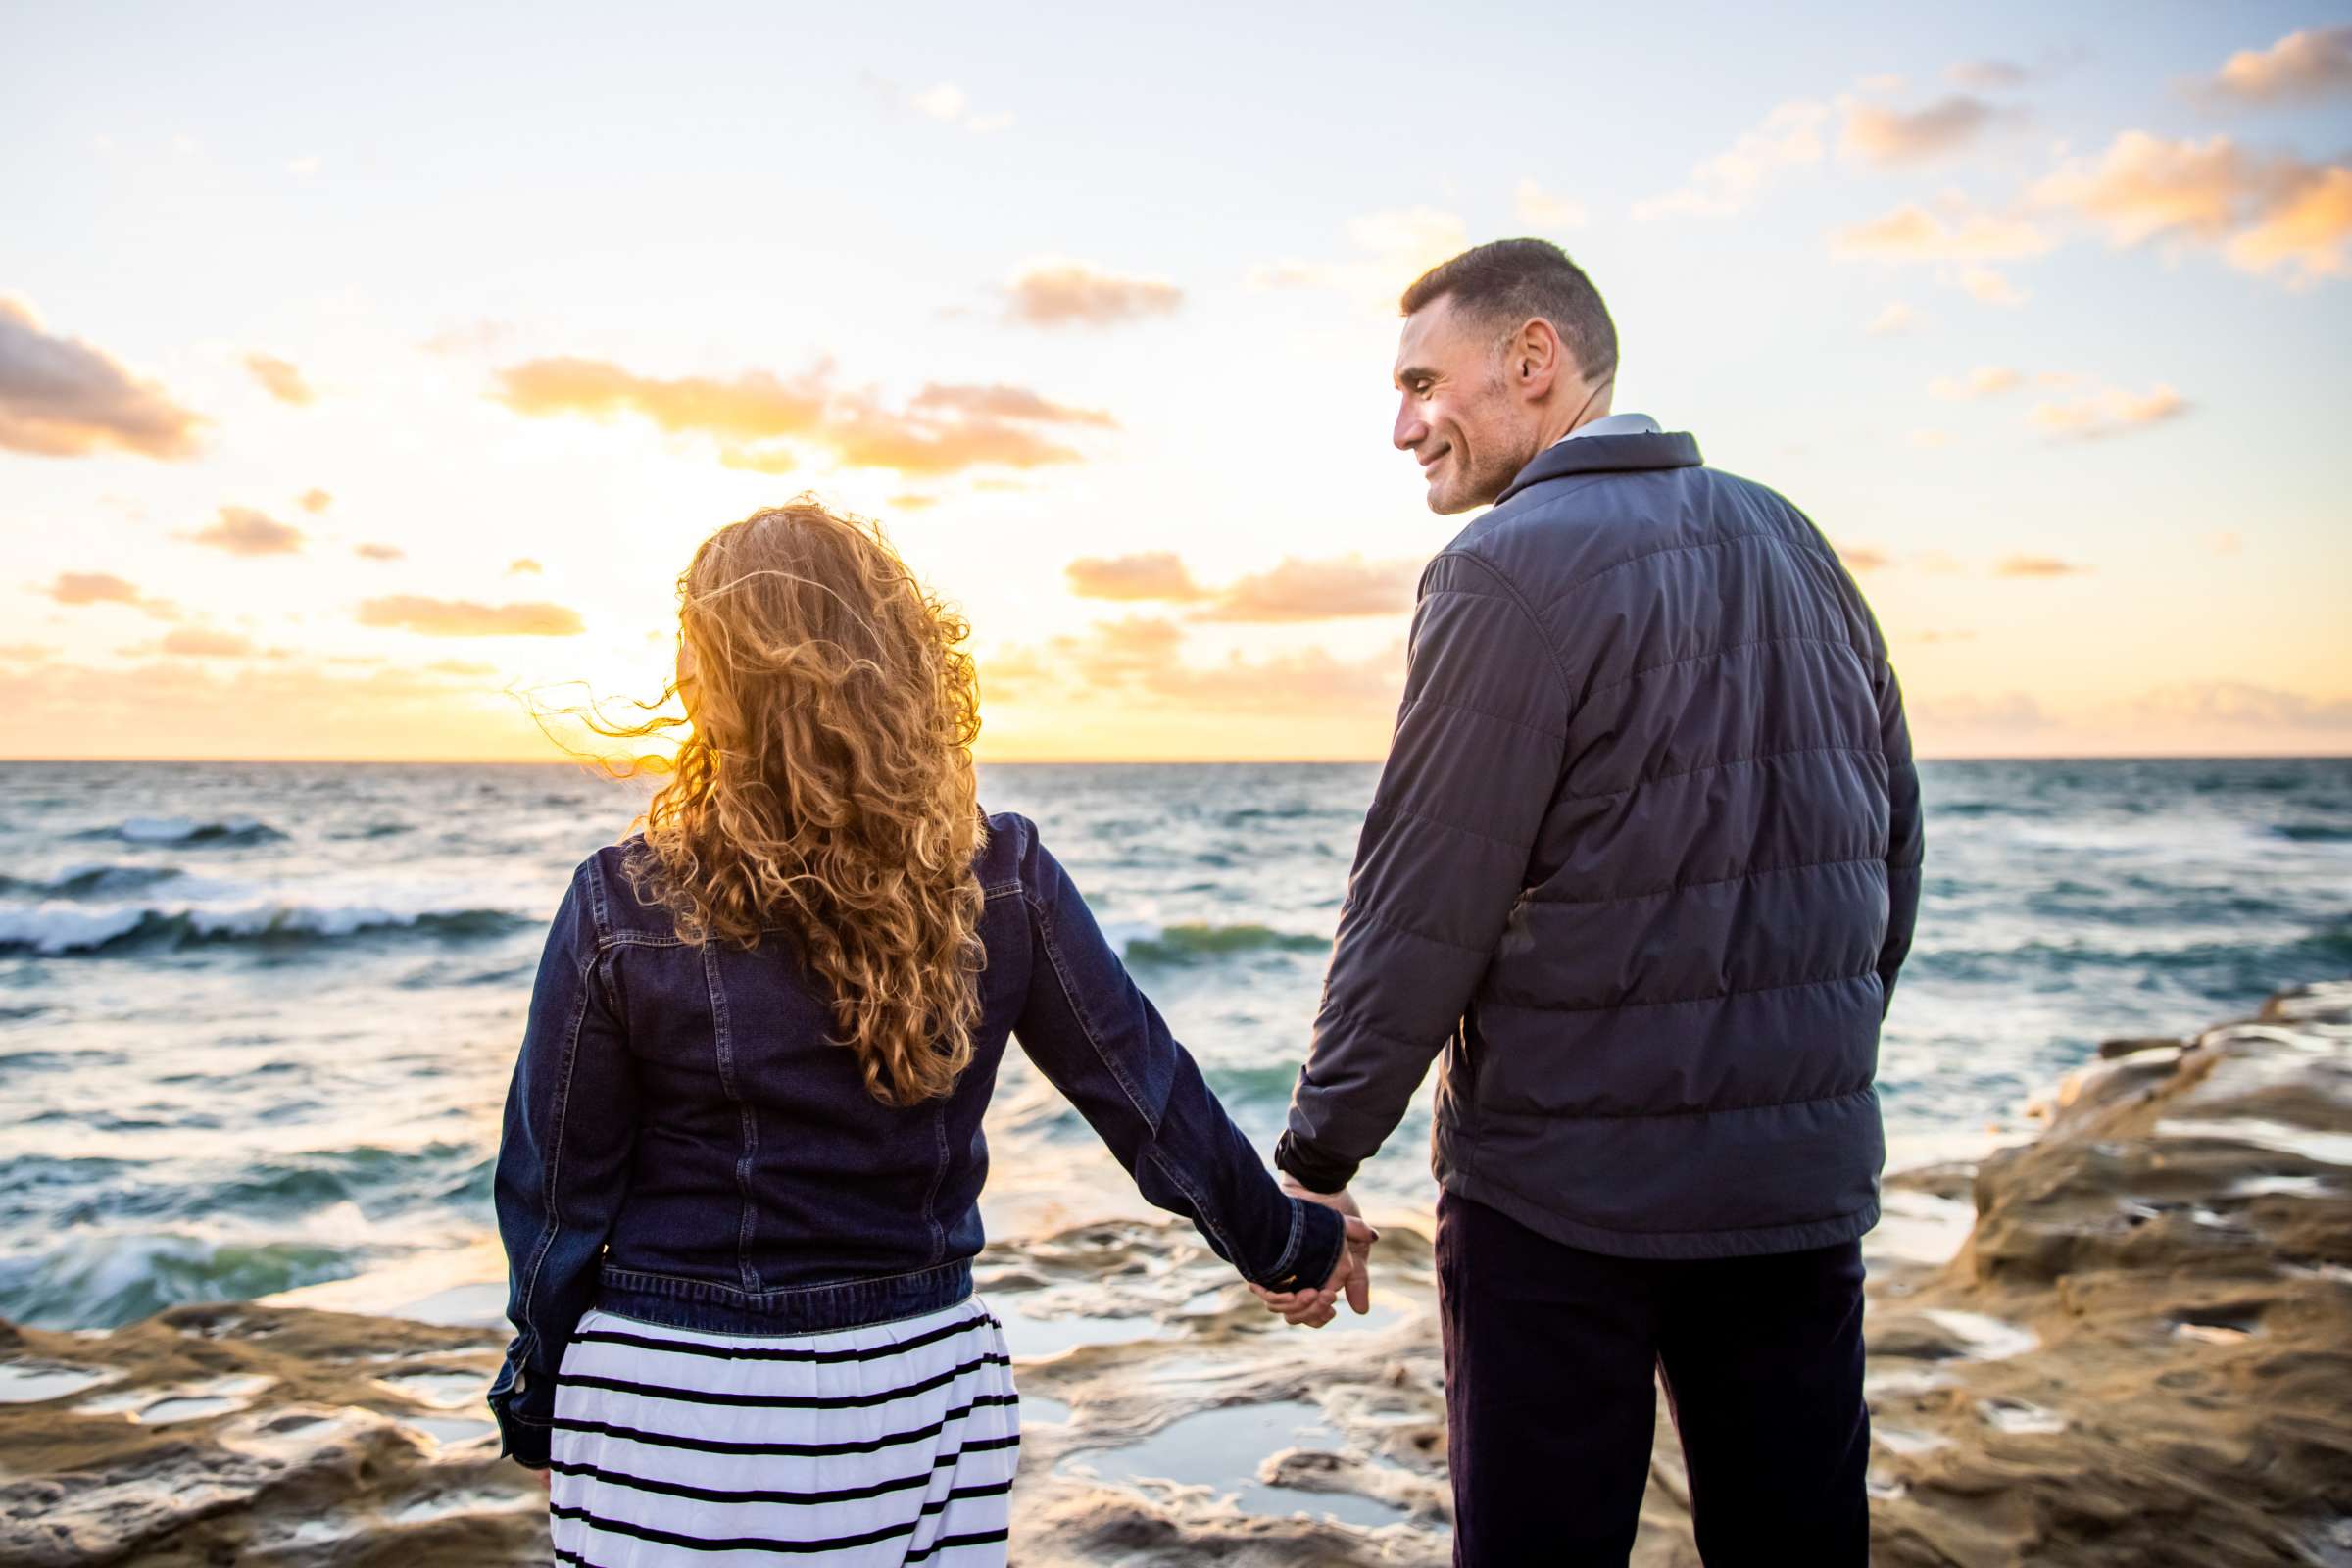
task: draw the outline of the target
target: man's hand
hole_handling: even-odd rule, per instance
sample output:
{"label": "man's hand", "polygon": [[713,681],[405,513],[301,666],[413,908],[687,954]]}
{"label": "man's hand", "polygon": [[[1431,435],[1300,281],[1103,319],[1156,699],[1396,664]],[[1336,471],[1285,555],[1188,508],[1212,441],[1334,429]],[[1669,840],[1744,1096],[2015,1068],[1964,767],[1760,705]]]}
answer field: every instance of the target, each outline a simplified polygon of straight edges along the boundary
{"label": "man's hand", "polygon": [[1350,1308],[1359,1315],[1368,1312],[1370,1299],[1369,1250],[1379,1234],[1362,1219],[1358,1205],[1347,1190],[1330,1194],[1314,1193],[1285,1174],[1281,1182],[1286,1193],[1330,1207],[1343,1216],[1347,1240],[1333,1273],[1319,1288],[1280,1293],[1252,1284],[1250,1289],[1268,1308],[1295,1326],[1323,1327],[1336,1315],[1336,1300],[1344,1294]]}

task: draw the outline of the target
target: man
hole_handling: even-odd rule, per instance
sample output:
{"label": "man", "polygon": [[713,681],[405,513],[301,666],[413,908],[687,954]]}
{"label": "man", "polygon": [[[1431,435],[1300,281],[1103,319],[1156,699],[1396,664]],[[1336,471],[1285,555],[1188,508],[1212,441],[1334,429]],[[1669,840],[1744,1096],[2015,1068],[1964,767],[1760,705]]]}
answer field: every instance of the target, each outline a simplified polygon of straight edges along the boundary
{"label": "man", "polygon": [[[1867,1562],[1860,1236],[1876,1222],[1883,1139],[1873,1081],[1880,1026],[1912,934],[1923,858],[1919,794],[1898,689],[1876,619],[1818,529],[1774,491],[1704,466],[1694,438],[1609,409],[1618,352],[1611,318],[1586,275],[1552,244],[1523,238],[1480,246],[1433,270],[1404,292],[1394,444],[1419,459],[1437,514],[1492,504],[1423,572],[1396,738],[1360,839],[1310,1051],[1274,1159],[1299,1192],[1351,1212],[1347,1183],[1397,1124],[1434,1054],[1442,1054],[1432,1150],[1440,1186],[1437,1249],[1458,1563],[1623,1563],[1634,1540],[1653,1438],[1653,1368],[1663,1379],[1689,1464],[1698,1545],[1708,1564]],[[1328,1295],[1268,1296],[1295,1322],[1328,1318]]]}

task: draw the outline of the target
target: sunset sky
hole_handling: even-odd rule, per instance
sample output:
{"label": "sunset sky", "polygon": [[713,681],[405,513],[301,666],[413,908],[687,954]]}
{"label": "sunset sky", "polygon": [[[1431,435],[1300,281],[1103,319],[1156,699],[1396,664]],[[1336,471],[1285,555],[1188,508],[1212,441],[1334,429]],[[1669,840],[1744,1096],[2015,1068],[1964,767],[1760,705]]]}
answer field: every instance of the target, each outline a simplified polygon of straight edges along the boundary
{"label": "sunset sky", "polygon": [[2352,6],[2252,4],[1809,8],[1810,21],[1714,0],[1673,13],[1631,7],[1183,7],[1144,22],[1105,7],[623,8],[10,7],[0,24],[0,754],[18,757],[552,758],[522,703],[655,695],[670,661],[675,576],[710,528],[802,490],[884,520],[916,568],[966,611],[983,665],[986,758],[1373,758],[1388,741],[1415,575],[1465,520],[1427,513],[1411,459],[1389,446],[1396,293],[1423,268],[1476,241],[1530,232],[1559,240],[1603,290],[1624,343],[1616,405],[1695,434],[1709,462],[1784,490],[1838,543],[1878,610],[1929,756],[2352,752]]}

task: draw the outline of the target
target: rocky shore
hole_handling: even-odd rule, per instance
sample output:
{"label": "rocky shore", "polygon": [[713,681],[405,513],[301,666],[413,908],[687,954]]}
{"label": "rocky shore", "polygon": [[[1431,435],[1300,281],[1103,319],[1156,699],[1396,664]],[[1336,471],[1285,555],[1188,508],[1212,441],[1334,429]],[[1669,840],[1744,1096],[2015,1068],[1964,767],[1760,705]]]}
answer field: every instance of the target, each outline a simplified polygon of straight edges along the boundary
{"label": "rocky shore", "polygon": [[[1983,1161],[1889,1177],[1887,1245],[1873,1252],[1869,1326],[1876,1560],[1903,1565],[2352,1563],[2352,982],[2278,995],[2255,1017],[2180,1041],[2124,1041],[2054,1095],[2041,1136]],[[1315,1334],[1281,1332],[1218,1263],[1169,1226],[1118,1221],[991,1250],[980,1285],[1008,1327],[1025,1406],[1013,1560],[1025,1564],[1439,1565],[1450,1560],[1433,1277],[1427,1236],[1393,1222],[1381,1242],[1375,1314]],[[177,1307],[110,1334],[0,1329],[0,1561],[27,1566],[181,1563],[485,1565],[547,1561],[543,1492],[495,1450],[479,1400],[505,1339],[502,1332],[251,1304]],[[1663,1413],[1637,1564],[1695,1564],[1679,1448]],[[1948,1215],[1958,1251],[1917,1245]]]}

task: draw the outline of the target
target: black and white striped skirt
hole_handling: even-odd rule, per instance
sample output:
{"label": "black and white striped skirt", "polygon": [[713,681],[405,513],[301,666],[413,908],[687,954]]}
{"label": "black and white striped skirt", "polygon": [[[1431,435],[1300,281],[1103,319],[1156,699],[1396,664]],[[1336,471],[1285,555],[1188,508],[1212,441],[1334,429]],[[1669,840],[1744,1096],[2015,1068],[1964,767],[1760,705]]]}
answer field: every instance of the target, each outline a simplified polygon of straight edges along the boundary
{"label": "black and white striped skirt", "polygon": [[1008,1494],[1018,1458],[1018,1403],[1002,1328],[977,1296],[943,1310],[897,1322],[813,1334],[766,1336],[688,1330],[589,1310],[562,1359],[555,1397],[550,1494],[556,1561],[598,1568],[691,1563],[715,1568],[780,1561],[842,1568],[911,1564],[973,1568],[1006,1562]]}

